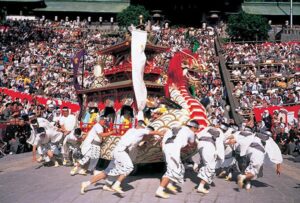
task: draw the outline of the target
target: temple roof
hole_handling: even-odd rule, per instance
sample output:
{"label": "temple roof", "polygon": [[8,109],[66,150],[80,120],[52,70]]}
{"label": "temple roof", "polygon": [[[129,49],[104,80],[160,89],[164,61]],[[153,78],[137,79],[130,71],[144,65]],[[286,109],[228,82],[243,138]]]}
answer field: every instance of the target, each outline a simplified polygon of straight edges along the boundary
{"label": "temple roof", "polygon": [[[131,45],[131,40],[126,40],[118,44],[111,46],[107,48],[105,48],[99,51],[99,54],[114,55],[118,55],[121,53],[126,53],[124,52],[130,53]],[[148,53],[159,53],[167,51],[169,49],[168,47],[158,46],[153,44],[149,42],[147,42],[145,52]]]}
{"label": "temple roof", "polygon": [[[133,85],[132,80],[126,80],[124,81],[117,82],[113,83],[110,83],[105,86],[97,88],[89,89],[78,90],[77,93],[78,94],[84,94],[88,93],[99,92],[107,90],[111,90],[120,88],[133,87]],[[164,88],[164,85],[155,83],[153,82],[145,81],[145,83],[146,87],[151,88],[157,88],[161,89]]]}
{"label": "temple roof", "polygon": [[[242,10],[249,14],[264,15],[281,16],[285,16],[290,15],[290,3],[288,2],[246,2],[242,4]],[[294,2],[293,5],[293,15],[298,16],[300,15],[300,3],[298,2]]]}
{"label": "temple roof", "polygon": [[38,8],[34,10],[36,11],[51,12],[81,12],[100,13],[118,13],[125,9],[130,5],[130,1],[128,0],[45,0],[46,6],[46,8]]}

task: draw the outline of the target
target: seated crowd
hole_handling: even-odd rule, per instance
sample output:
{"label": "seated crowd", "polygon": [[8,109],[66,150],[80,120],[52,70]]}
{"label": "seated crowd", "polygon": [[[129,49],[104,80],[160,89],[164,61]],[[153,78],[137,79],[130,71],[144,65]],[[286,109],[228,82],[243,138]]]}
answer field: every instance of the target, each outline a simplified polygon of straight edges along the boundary
{"label": "seated crowd", "polygon": [[238,101],[239,106],[236,110],[244,119],[244,124],[252,128],[257,126],[258,130],[263,129],[272,130],[274,138],[281,147],[283,153],[293,154],[295,151],[299,152],[299,136],[300,136],[298,120],[294,119],[294,122],[289,122],[282,116],[278,120],[278,115],[285,115],[286,113],[276,110],[272,112],[265,112],[262,116],[262,120],[255,120],[253,108],[265,108],[273,106],[291,106],[298,105],[300,101],[299,71],[300,63],[300,44],[297,42],[290,42],[288,43],[237,44],[232,43],[224,44],[223,48],[225,52],[224,56],[226,60],[227,67],[230,73],[230,79],[234,87],[233,94]]}
{"label": "seated crowd", "polygon": [[[113,67],[112,58],[106,56],[98,55],[99,50],[104,48],[122,42],[126,38],[126,34],[120,32],[112,35],[106,32],[90,29],[88,24],[84,22],[78,23],[74,21],[70,22],[54,22],[47,20],[45,21],[32,22],[26,21],[13,21],[9,23],[5,32],[1,34],[1,40],[2,44],[0,54],[0,86],[21,92],[42,96],[46,98],[61,101],[77,101],[73,81],[72,65],[70,59],[75,52],[84,47],[87,52],[85,59],[85,70],[84,88],[90,88],[95,78],[93,71],[95,65],[99,64],[104,65],[104,70]],[[169,60],[176,51],[181,50],[188,49],[194,46],[188,36],[192,36],[202,45],[193,50],[198,57],[198,61],[197,72],[191,72],[190,77],[196,80],[191,85],[190,89],[192,94],[207,107],[208,116],[212,118],[214,125],[226,121],[225,110],[224,89],[221,81],[214,49],[214,31],[211,29],[178,28],[162,27],[155,25],[150,32],[150,38],[155,37],[157,45],[166,46],[170,47],[169,51],[155,56],[152,62],[154,66],[161,67],[163,71],[162,78],[157,81],[159,83],[165,83],[166,74]],[[54,114],[54,118],[59,117],[62,106],[57,102],[49,102],[55,106],[49,108],[49,104],[41,104],[34,100],[27,101],[27,100],[12,98],[3,94],[1,98],[2,107],[0,112],[2,121],[5,121],[14,128],[24,121],[26,125],[29,124],[28,117],[32,114],[43,118],[48,119],[49,114]],[[15,153],[24,152],[12,148],[10,142],[16,134],[19,138],[19,133],[12,133],[14,136],[6,136],[5,140],[9,146],[10,152]],[[157,112],[150,115],[149,119],[152,120],[151,116],[156,116]],[[91,124],[95,119],[86,119]],[[27,147],[25,151],[31,150]],[[133,121],[133,118],[127,120]],[[29,135],[27,132],[27,139]]]}

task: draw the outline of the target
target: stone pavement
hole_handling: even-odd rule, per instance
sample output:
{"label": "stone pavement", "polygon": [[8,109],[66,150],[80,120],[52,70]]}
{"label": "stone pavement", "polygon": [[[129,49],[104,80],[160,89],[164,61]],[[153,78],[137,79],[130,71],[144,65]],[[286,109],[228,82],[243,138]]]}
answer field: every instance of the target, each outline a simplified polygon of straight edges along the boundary
{"label": "stone pavement", "polygon": [[176,195],[172,195],[168,200],[156,198],[154,193],[159,183],[159,179],[162,175],[162,171],[152,166],[143,166],[136,176],[129,176],[122,186],[126,192],[123,196],[114,193],[108,192],[102,190],[103,182],[90,187],[88,191],[85,195],[80,195],[80,183],[89,179],[91,176],[83,176],[77,175],[72,177],[68,174],[71,168],[63,167],[54,168],[42,167],[39,164],[31,162],[31,154],[11,155],[0,159],[0,203],[37,203],[41,202],[45,203],[52,202],[58,203],[62,202],[67,203],[71,202],[78,203],[100,202],[115,203],[129,202],[130,203],[153,203],[160,202],[164,203],[189,202],[211,202],[222,203],[231,202],[244,203],[253,202],[296,203],[300,203],[300,163],[296,163],[289,157],[284,157],[283,174],[279,177],[275,175],[275,170],[272,166],[267,164],[264,168],[264,177],[254,182],[251,191],[239,190],[235,182],[227,182],[221,179],[215,178],[215,187],[211,187],[210,193],[205,196],[196,193],[195,188],[199,181],[195,173],[190,170],[186,170],[186,180],[182,187],[182,192]]}

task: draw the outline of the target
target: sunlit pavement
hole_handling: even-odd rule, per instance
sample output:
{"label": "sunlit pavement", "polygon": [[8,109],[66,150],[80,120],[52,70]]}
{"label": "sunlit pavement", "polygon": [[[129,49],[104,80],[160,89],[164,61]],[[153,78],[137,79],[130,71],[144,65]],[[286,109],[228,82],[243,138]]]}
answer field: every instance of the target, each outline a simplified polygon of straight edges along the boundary
{"label": "sunlit pavement", "polygon": [[264,177],[252,182],[253,186],[250,191],[240,190],[235,182],[227,182],[222,179],[215,178],[215,187],[210,187],[210,193],[204,196],[196,192],[196,186],[199,180],[196,175],[192,170],[186,170],[186,181],[181,186],[182,191],[176,195],[171,195],[169,199],[163,199],[157,198],[154,194],[159,182],[163,169],[159,170],[157,167],[147,166],[141,167],[135,176],[128,177],[121,187],[127,192],[123,195],[120,195],[102,190],[103,182],[100,182],[94,186],[91,186],[85,195],[80,195],[80,183],[89,179],[92,176],[82,176],[78,175],[74,176],[69,175],[71,167],[41,167],[41,165],[36,163],[32,163],[30,153],[18,155],[10,155],[0,159],[0,202],[3,203],[55,202],[105,202],[109,203],[120,202],[145,203],[160,202],[218,202],[222,203],[231,202],[243,203],[252,202],[258,203],[263,202],[281,202],[285,203],[290,202],[300,203],[300,163],[293,162],[292,157],[284,157],[283,173],[279,177],[275,173],[275,169],[267,163],[264,167]]}

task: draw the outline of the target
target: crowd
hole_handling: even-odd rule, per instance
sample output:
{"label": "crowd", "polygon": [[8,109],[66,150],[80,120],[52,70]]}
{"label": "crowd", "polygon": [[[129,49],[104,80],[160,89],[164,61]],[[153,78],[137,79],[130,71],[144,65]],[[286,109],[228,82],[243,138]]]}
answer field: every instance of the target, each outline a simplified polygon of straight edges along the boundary
{"label": "crowd", "polygon": [[244,125],[258,128],[257,130],[266,129],[272,131],[274,138],[281,148],[283,153],[287,154],[299,154],[299,129],[298,118],[288,122],[284,115],[288,112],[277,111],[270,112],[267,110],[262,114],[263,120],[255,120],[253,112],[253,108],[266,108],[272,106],[294,106],[299,104],[300,95],[299,74],[300,44],[297,42],[289,42],[287,43],[238,44],[230,43],[224,44],[223,48],[225,52],[224,55],[230,75],[234,87],[233,94],[239,102],[239,107],[235,110],[245,118]]}
{"label": "crowd", "polygon": [[[214,41],[215,35],[214,30],[209,27],[205,28],[184,28],[170,29],[169,27],[162,29],[160,35],[156,34],[159,40],[159,45],[173,47],[174,51],[180,49],[192,47],[194,53],[198,55],[198,62],[200,65],[193,67],[189,67],[188,71],[196,70],[187,74],[190,81],[190,89],[192,94],[205,106],[208,113],[209,119],[214,125],[229,121],[228,120],[228,116],[225,115],[226,109],[226,92],[222,83],[218,66],[218,59],[216,56],[214,45]],[[158,61],[161,61],[160,64],[167,64],[168,60],[172,55],[172,50],[171,53],[164,53],[158,56]],[[195,47],[195,40],[200,43],[199,47]],[[194,40],[194,41],[190,40],[191,36]],[[167,68],[167,65],[163,66]]]}
{"label": "crowd", "polygon": [[[6,146],[7,151],[12,154],[32,151],[34,161],[42,162],[46,165],[58,165],[74,166],[70,172],[71,176],[77,173],[84,175],[90,172],[95,174],[91,180],[81,183],[81,193],[84,194],[90,185],[110,176],[116,176],[114,183],[107,179],[106,184],[102,189],[124,193],[120,185],[125,178],[131,173],[134,167],[130,153],[149,141],[148,135],[159,135],[159,139],[162,143],[162,148],[167,164],[167,169],[155,194],[162,198],[170,197],[165,192],[166,187],[171,193],[177,193],[177,189],[173,183],[182,183],[185,170],[180,157],[181,149],[187,146],[197,146],[202,162],[194,168],[200,179],[197,191],[203,195],[210,192],[204,187],[212,182],[218,168],[229,176],[237,162],[242,162],[247,165],[237,167],[239,171],[238,181],[239,187],[251,188],[250,181],[259,177],[266,153],[277,166],[276,173],[280,175],[282,158],[280,151],[291,154],[298,153],[300,141],[299,121],[295,119],[292,123],[286,122],[279,112],[264,112],[261,121],[255,121],[253,116],[246,117],[240,129],[226,114],[228,110],[226,102],[227,95],[221,80],[215,49],[215,34],[212,28],[173,28],[154,25],[150,33],[151,40],[158,45],[170,47],[169,51],[158,55],[150,62],[155,67],[161,67],[163,73],[158,83],[165,83],[164,77],[167,72],[169,61],[175,52],[191,49],[195,55],[193,63],[182,63],[191,94],[202,103],[206,109],[211,125],[199,131],[199,123],[195,120],[191,120],[181,127],[168,130],[156,131],[142,120],[137,121],[134,128],[128,128],[112,153],[112,160],[107,168],[96,175],[95,170],[100,156],[102,139],[116,133],[116,129],[109,129],[108,123],[109,119],[103,115],[97,107],[93,106],[86,112],[83,119],[92,125],[88,132],[83,133],[77,118],[78,114],[73,113],[59,102],[63,100],[76,101],[76,94],[73,85],[72,65],[70,59],[75,52],[84,48],[87,52],[85,59],[84,88],[91,88],[96,77],[93,73],[95,66],[100,63],[104,66],[104,71],[115,67],[111,57],[97,55],[99,50],[126,40],[126,34],[119,33],[112,35],[92,29],[85,22],[52,22],[48,20],[36,22],[10,22],[7,31],[1,34],[1,51],[0,86],[9,88],[16,91],[48,97],[46,104],[38,104],[35,99],[29,100],[11,97],[4,94],[0,95],[1,108],[0,113],[1,119],[7,123],[7,127],[2,133],[1,140]],[[230,43],[223,46],[228,67],[232,70],[232,80],[234,84],[234,94],[240,102],[239,112],[243,114],[254,107],[297,103],[300,88],[297,76],[297,63],[300,47],[298,43],[290,43],[251,45],[247,44],[239,45]],[[123,117],[126,124],[131,123],[132,112],[125,111]],[[224,156],[229,152],[224,150],[230,147],[230,156]],[[152,116],[157,116],[154,108]],[[230,159],[230,165],[225,159]]]}
{"label": "crowd", "polygon": [[246,112],[254,107],[265,106],[294,104],[299,102],[299,92],[300,88],[298,82],[299,55],[300,47],[298,42],[292,43],[279,43],[271,44],[267,43],[261,44],[232,44],[234,43],[225,44],[223,48],[225,52],[224,56],[231,74],[231,79],[235,87],[232,93],[240,100],[240,113]]}
{"label": "crowd", "polygon": [[[122,33],[115,33],[111,34],[93,29],[89,29],[89,25],[85,22],[54,22],[46,20],[37,22],[25,21],[13,21],[9,22],[8,27],[1,35],[1,51],[0,86],[8,88],[17,91],[34,95],[40,95],[49,99],[51,104],[55,105],[54,114],[58,114],[61,107],[61,100],[77,101],[73,83],[72,65],[70,59],[74,53],[82,48],[86,49],[84,87],[89,88],[94,86],[95,76],[93,72],[95,65],[100,64],[104,65],[104,70],[111,69],[114,65],[110,56],[99,55],[98,52],[102,49],[120,42],[128,37]],[[188,37],[192,36],[202,44],[194,52],[200,56],[198,61],[201,65],[198,72],[194,76],[197,80],[192,86],[194,96],[206,105],[208,112],[211,116],[214,124],[222,122],[225,118],[225,103],[223,99],[224,91],[221,82],[214,47],[214,34],[213,30],[209,29],[180,28],[172,29],[168,27],[161,27],[154,25],[149,37],[158,45],[171,47],[170,51],[156,55],[152,62],[154,67],[162,67],[164,75],[167,71],[169,61],[175,51],[180,50],[187,49],[193,46]],[[48,105],[40,104],[34,100],[18,99],[3,95],[1,100],[3,105],[0,113],[4,121],[11,119],[13,115],[8,114],[11,105],[18,106],[19,114],[15,116],[17,118],[35,113],[39,116],[43,116],[43,112],[48,112]],[[161,83],[165,83],[165,75],[156,82]],[[90,122],[96,119],[84,118]],[[81,76],[78,76],[80,84],[81,84]]]}

